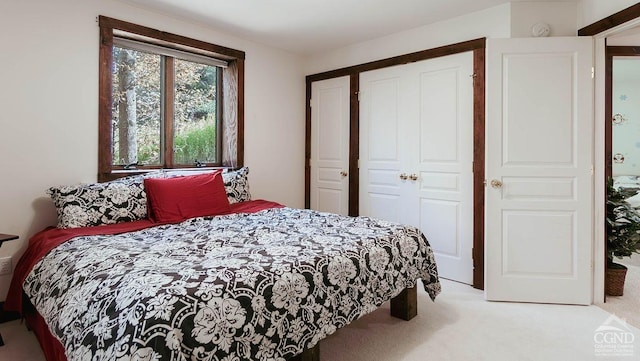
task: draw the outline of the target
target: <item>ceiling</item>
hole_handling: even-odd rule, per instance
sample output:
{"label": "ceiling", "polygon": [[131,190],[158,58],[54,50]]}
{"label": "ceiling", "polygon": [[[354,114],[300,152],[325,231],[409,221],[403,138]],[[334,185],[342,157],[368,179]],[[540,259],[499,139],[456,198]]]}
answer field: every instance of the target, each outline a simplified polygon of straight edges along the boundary
{"label": "ceiling", "polygon": [[[333,49],[451,18],[509,2],[504,0],[122,0],[124,2],[172,16],[203,24],[220,31],[278,48],[301,54],[310,54]],[[572,0],[512,0],[512,2],[559,2]]]}

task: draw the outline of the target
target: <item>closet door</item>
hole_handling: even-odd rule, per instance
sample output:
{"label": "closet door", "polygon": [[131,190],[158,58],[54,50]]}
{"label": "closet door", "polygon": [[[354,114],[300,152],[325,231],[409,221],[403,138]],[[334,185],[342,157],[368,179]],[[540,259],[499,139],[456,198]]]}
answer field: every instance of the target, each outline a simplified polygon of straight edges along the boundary
{"label": "closet door", "polygon": [[311,130],[310,203],[311,209],[339,214],[348,215],[349,187],[348,177],[349,163],[349,148],[350,80],[348,76],[312,83],[311,115]]}
{"label": "closet door", "polygon": [[411,214],[415,218],[409,223],[417,223],[433,247],[438,267],[443,277],[468,284],[473,283],[473,154],[473,52],[459,54],[430,60],[416,66],[419,74],[419,127],[414,131],[415,137],[419,137],[416,151],[408,155],[414,165],[410,174],[419,176],[414,188],[418,211]]}
{"label": "closet door", "polygon": [[415,125],[417,111],[415,106],[410,106],[410,99],[416,97],[416,89],[408,89],[407,85],[410,81],[411,73],[404,71],[404,67],[391,67],[360,74],[360,126],[359,149],[360,162],[359,175],[359,207],[360,215],[368,216],[403,223],[409,218],[410,207],[407,203],[408,195],[408,178],[407,171],[410,167],[406,154],[411,153],[414,141],[407,139]]}
{"label": "closet door", "polygon": [[469,284],[473,283],[473,264],[472,255],[473,233],[473,54],[468,52],[360,74],[361,103],[360,108],[360,214],[413,225],[421,229],[433,246],[440,276]]}

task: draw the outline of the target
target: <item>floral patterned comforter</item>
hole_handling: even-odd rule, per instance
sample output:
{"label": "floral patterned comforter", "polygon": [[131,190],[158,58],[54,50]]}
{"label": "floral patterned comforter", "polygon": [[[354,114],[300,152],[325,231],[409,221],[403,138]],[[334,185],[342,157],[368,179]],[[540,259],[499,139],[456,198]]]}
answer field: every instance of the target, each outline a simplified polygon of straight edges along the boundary
{"label": "floral patterned comforter", "polygon": [[427,241],[418,229],[363,217],[352,218],[308,210],[282,208],[267,210],[253,214],[237,214],[210,218],[195,218],[176,225],[165,225],[117,235],[76,237],[54,249],[37,264],[25,279],[23,289],[65,349],[68,360],[209,360],[230,361],[253,360],[285,360],[316,344],[320,340],[356,319],[372,311],[420,279],[432,299],[441,291],[433,254]]}

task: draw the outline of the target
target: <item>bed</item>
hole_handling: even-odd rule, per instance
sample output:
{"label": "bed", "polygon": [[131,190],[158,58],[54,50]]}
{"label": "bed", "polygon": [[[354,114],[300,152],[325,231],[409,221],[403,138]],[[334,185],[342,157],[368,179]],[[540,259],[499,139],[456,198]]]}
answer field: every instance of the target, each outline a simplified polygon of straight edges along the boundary
{"label": "bed", "polygon": [[[302,209],[289,208],[273,202],[249,199],[248,185],[232,185],[219,172],[212,176],[222,187],[229,204],[217,213],[167,220],[147,183],[165,183],[166,173],[153,180],[133,180],[145,185],[149,213],[142,218],[88,226],[51,228],[35,235],[17,266],[6,303],[7,307],[22,312],[35,332],[48,360],[210,360],[231,361],[254,360],[318,360],[319,341],[390,300],[392,316],[409,319],[416,314],[416,287],[419,280],[433,301],[441,289],[433,253],[423,234],[415,228],[365,217],[348,217]],[[172,182],[169,198],[182,198],[198,186],[176,191]],[[86,222],[86,215],[78,216],[76,209],[75,221]],[[181,182],[197,176],[174,177]],[[93,206],[97,202],[94,195],[87,204]],[[101,205],[101,216],[110,207]],[[124,210],[111,213],[124,215]],[[129,211],[136,207],[126,204]]]}

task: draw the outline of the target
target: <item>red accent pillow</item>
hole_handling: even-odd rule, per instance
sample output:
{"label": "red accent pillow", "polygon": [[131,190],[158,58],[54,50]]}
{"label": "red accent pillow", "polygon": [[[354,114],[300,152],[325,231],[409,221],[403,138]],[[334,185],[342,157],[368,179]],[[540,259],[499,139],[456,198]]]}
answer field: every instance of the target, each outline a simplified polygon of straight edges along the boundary
{"label": "red accent pillow", "polygon": [[217,172],[195,175],[170,178],[148,178],[143,180],[147,197],[149,216],[154,222],[171,223],[180,222],[189,218],[204,216],[212,216],[230,213],[230,205],[226,193],[222,176],[222,170]]}

